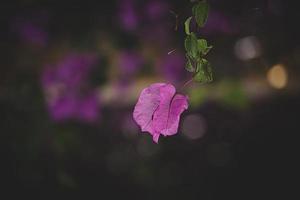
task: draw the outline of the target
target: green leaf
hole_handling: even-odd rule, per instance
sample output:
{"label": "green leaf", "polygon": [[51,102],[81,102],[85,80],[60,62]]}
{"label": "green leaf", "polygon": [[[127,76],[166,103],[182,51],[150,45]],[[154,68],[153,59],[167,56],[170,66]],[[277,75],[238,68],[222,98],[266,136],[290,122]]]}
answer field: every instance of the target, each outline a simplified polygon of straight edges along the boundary
{"label": "green leaf", "polygon": [[212,47],[213,46],[207,46],[207,41],[204,39],[198,39],[197,44],[198,42],[198,50],[199,54],[204,55],[205,55],[209,52]]}
{"label": "green leaf", "polygon": [[204,1],[203,2],[199,2],[195,5],[193,6],[192,10],[193,14],[195,17],[196,22],[199,27],[203,27],[204,26],[206,22],[208,17],[209,7],[208,3]]}
{"label": "green leaf", "polygon": [[214,47],[212,46],[208,46],[203,53],[205,55]]}
{"label": "green leaf", "polygon": [[190,35],[190,22],[192,18],[193,17],[189,17],[185,22],[184,24],[185,26],[185,33],[188,35]]}
{"label": "green leaf", "polygon": [[197,43],[198,45],[198,50],[201,54],[202,53],[206,50],[207,46],[207,41],[204,39],[198,39]]}
{"label": "green leaf", "polygon": [[187,62],[185,68],[187,71],[191,72],[195,72],[195,67],[194,67],[190,58],[188,55],[189,54],[186,54]]}
{"label": "green leaf", "polygon": [[197,42],[197,38],[195,34],[192,31],[191,34],[186,37],[185,42],[185,48],[187,52],[187,53],[190,57],[195,59],[196,57],[197,59],[198,51]]}
{"label": "green leaf", "polygon": [[207,83],[211,82],[213,80],[212,73],[212,69],[210,63],[205,59],[201,59],[197,64],[197,70],[196,68],[197,73],[194,75],[193,79],[198,82]]}

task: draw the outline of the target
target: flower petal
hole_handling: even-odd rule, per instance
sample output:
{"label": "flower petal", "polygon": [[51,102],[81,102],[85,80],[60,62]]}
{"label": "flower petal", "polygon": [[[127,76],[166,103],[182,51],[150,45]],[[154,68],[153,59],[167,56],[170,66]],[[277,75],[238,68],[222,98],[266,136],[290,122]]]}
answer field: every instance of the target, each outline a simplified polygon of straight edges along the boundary
{"label": "flower petal", "polygon": [[177,133],[179,124],[180,116],[184,110],[185,110],[188,108],[188,104],[187,97],[182,95],[176,94],[172,100],[171,105],[169,109],[169,114],[167,123],[165,127],[167,128],[163,129],[162,129],[160,133],[165,136],[169,135],[173,135]]}
{"label": "flower petal", "polygon": [[169,135],[173,135],[177,133],[178,127],[179,122],[181,113],[188,108],[187,98],[185,96],[177,94],[174,97],[175,91],[175,87],[174,89],[173,85],[171,91],[167,91],[167,89],[161,89],[161,101],[158,108],[155,112],[154,114],[153,121],[155,131],[156,131],[165,136]]}
{"label": "flower petal", "polygon": [[167,85],[163,83],[155,83],[144,89],[141,93],[137,103],[134,109],[133,116],[133,117],[137,124],[141,127],[142,131],[146,131],[151,133],[153,135],[156,133],[153,129],[152,123],[153,119],[153,115],[155,111],[158,107],[160,102],[160,90],[159,88],[165,85]]}
{"label": "flower petal", "polygon": [[167,126],[169,118],[169,114],[171,103],[176,91],[173,85],[168,84],[163,87],[160,88],[160,102],[159,106],[155,112],[153,118],[153,126],[156,132],[160,133],[164,130],[167,129]]}
{"label": "flower petal", "polygon": [[133,114],[134,119],[143,131],[149,132],[152,136],[155,143],[158,143],[159,137],[161,134],[165,136],[173,135],[177,133],[179,124],[180,116],[184,110],[188,109],[188,104],[187,97],[179,94],[175,94],[176,90],[174,86],[170,84],[158,83],[157,84],[153,84],[143,90],[135,107]]}
{"label": "flower petal", "polygon": [[158,133],[154,133],[153,136],[153,141],[156,143],[158,143],[159,138],[160,134]]}

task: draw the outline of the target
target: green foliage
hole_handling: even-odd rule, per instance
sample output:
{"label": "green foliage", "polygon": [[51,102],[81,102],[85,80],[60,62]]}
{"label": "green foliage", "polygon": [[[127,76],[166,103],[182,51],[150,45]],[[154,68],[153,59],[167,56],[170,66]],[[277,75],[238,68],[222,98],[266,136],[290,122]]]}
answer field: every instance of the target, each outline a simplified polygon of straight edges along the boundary
{"label": "green foliage", "polygon": [[199,27],[203,27],[204,26],[206,22],[208,17],[209,7],[208,3],[205,1],[201,1],[203,2],[199,2],[193,6],[192,11],[195,18],[195,20],[197,24]]}
{"label": "green foliage", "polygon": [[189,17],[185,22],[185,33],[188,35],[190,35],[190,22],[192,19],[192,17]]}
{"label": "green foliage", "polygon": [[185,48],[187,52],[187,53],[191,58],[196,59],[198,55],[198,50],[197,39],[196,35],[192,32],[191,34],[186,37],[185,42]]}
{"label": "green foliage", "polygon": [[200,1],[195,4],[192,9],[193,16],[189,17],[185,22],[185,28],[186,38],[184,42],[185,49],[186,51],[186,55],[187,61],[185,69],[193,74],[193,80],[197,82],[207,83],[213,81],[212,70],[210,63],[204,58],[209,52],[212,48],[205,39],[201,38],[197,38],[197,34],[190,30],[190,26],[191,20],[195,20],[198,27],[200,28],[204,26],[207,20],[208,16],[209,6],[206,1]]}
{"label": "green foliage", "polygon": [[205,55],[209,52],[212,47],[213,46],[206,46],[208,45],[206,40],[204,39],[198,39],[197,41],[198,49],[199,53],[203,55]]}
{"label": "green foliage", "polygon": [[195,72],[196,70],[196,69],[193,64],[191,59],[190,58],[188,54],[186,54],[186,57],[188,61],[187,61],[185,69],[189,72]]}
{"label": "green foliage", "polygon": [[204,83],[208,83],[212,81],[213,80],[212,73],[212,69],[210,64],[207,60],[203,58],[198,62],[197,63],[197,68],[196,73],[193,78],[195,81]]}

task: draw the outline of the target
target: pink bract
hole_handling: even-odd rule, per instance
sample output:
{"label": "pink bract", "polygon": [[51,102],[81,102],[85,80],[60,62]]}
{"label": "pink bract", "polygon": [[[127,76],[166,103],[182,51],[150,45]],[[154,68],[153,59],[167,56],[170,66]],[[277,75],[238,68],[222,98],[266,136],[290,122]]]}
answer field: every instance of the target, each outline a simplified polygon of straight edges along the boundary
{"label": "pink bract", "polygon": [[173,135],[177,133],[179,124],[180,116],[184,110],[188,109],[188,104],[187,97],[183,95],[176,94],[176,90],[174,86],[170,84],[160,83],[155,83],[144,89],[141,93],[137,103],[134,109],[133,117],[136,122],[141,128],[142,132],[148,132],[153,136],[153,141],[157,143],[160,135],[167,136]]}

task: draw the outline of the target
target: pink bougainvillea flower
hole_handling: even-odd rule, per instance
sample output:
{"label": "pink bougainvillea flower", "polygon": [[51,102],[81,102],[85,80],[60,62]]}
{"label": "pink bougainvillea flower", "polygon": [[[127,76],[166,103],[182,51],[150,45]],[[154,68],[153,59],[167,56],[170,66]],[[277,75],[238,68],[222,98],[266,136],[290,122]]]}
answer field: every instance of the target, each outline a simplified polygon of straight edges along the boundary
{"label": "pink bougainvillea flower", "polygon": [[134,109],[133,117],[136,122],[141,128],[142,132],[148,132],[153,136],[153,141],[157,143],[160,135],[167,136],[173,135],[177,133],[179,124],[180,116],[184,110],[188,109],[188,104],[187,97],[183,95],[176,94],[176,90],[174,86],[170,84],[160,83],[155,83],[144,89],[141,93],[137,103]]}

